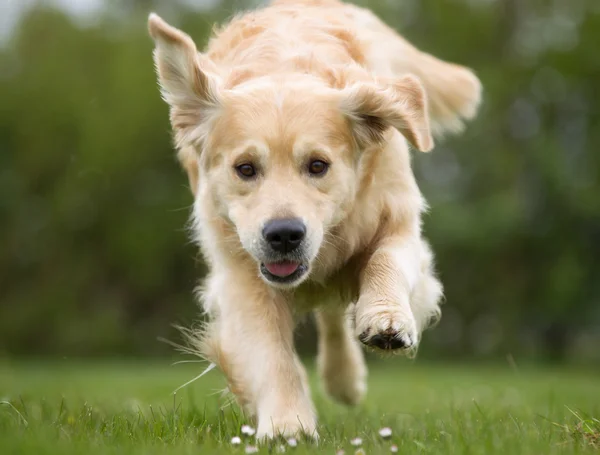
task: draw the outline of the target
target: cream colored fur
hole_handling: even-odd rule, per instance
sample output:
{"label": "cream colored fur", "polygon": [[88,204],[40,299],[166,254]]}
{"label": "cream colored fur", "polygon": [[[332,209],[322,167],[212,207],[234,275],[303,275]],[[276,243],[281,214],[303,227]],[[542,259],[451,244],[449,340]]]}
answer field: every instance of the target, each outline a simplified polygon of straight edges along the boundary
{"label": "cream colored fur", "polygon": [[[433,147],[432,134],[460,131],[464,120],[474,117],[480,100],[481,84],[469,69],[440,60],[416,49],[369,11],[334,0],[278,0],[266,8],[236,17],[215,34],[204,53],[199,53],[190,37],[151,14],[148,28],[156,44],[155,61],[163,97],[169,105],[178,156],[188,175],[194,198],[193,231],[211,270],[200,295],[210,323],[193,341],[203,356],[218,364],[240,404],[257,419],[259,438],[306,433],[317,438],[317,422],[304,369],[294,349],[293,332],[297,315],[314,309],[320,336],[318,366],[326,392],[347,405],[359,402],[366,392],[366,368],[358,339],[373,348],[414,354],[424,330],[439,317],[442,288],[434,274],[432,253],[421,234],[421,216],[426,206],[411,169],[408,143],[425,152]],[[295,216],[307,226],[303,252],[308,272],[292,283],[274,283],[261,274],[260,264],[264,256],[262,229],[270,219]],[[316,159],[328,162],[329,168],[323,176],[308,175],[306,165]],[[241,178],[235,167],[249,162],[258,170],[255,179]]]}

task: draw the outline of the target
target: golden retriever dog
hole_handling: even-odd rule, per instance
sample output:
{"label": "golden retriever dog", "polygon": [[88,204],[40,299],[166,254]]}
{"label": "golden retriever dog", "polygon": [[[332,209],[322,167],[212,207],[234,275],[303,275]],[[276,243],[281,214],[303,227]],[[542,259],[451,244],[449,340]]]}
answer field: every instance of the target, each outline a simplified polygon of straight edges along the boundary
{"label": "golden retriever dog", "polygon": [[187,172],[194,199],[193,232],[210,270],[200,295],[209,323],[191,338],[196,350],[219,367],[239,404],[257,420],[257,437],[262,439],[303,433],[317,438],[317,422],[305,371],[294,348],[293,333],[299,316],[313,310],[319,333],[318,368],[327,393],[346,405],[358,403],[365,394],[366,369],[360,343],[381,352],[415,353],[423,331],[439,317],[442,288],[433,271],[431,252],[421,233],[421,216],[426,206],[411,169],[409,146],[424,152],[433,149],[433,136],[462,130],[464,120],[474,117],[481,98],[481,84],[472,71],[419,51],[366,9],[333,0],[277,0],[262,9],[240,15],[215,32],[205,52],[199,53],[191,38],[152,13],[149,18],[149,32],[155,43],[154,58],[163,98],[170,107],[170,119],[180,162]]}

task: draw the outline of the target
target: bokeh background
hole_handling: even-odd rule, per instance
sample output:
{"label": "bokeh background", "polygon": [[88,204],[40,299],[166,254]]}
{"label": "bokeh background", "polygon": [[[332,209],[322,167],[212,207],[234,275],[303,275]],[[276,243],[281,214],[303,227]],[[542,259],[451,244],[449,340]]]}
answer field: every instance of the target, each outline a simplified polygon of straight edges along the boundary
{"label": "bokeh background", "polygon": [[[174,349],[156,338],[179,339],[171,323],[190,324],[199,317],[192,290],[206,271],[184,228],[192,201],[185,174],[179,169],[171,144],[166,105],[160,99],[152,64],[152,44],[146,32],[146,16],[152,9],[190,34],[202,48],[214,22],[222,22],[234,12],[260,3],[239,1],[63,0],[58,1],[2,0],[0,26],[0,357],[63,357],[168,356]],[[437,256],[437,266],[447,293],[440,325],[424,337],[420,358],[600,363],[600,0],[373,0],[360,3],[369,6],[423,50],[475,69],[486,88],[482,113],[463,136],[445,139],[433,153],[414,155],[415,172],[432,209],[425,219],[425,230]],[[314,331],[309,323],[300,330],[299,343],[304,354],[314,350]]]}

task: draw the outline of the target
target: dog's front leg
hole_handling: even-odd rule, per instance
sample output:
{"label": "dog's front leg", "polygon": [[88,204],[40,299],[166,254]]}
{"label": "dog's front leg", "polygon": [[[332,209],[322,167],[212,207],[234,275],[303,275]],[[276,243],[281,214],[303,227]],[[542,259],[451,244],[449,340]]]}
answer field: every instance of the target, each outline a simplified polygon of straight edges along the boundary
{"label": "dog's front leg", "polygon": [[417,234],[394,235],[383,239],[368,259],[360,273],[360,292],[355,311],[356,334],[363,343],[370,347],[386,351],[399,351],[414,352],[419,342],[421,324],[416,320],[411,304],[411,294],[421,278],[420,264],[421,244]]}
{"label": "dog's front leg", "polygon": [[219,302],[218,315],[210,334],[211,342],[217,346],[216,361],[226,376],[231,390],[245,408],[258,417],[257,438],[271,438],[278,435],[289,436],[303,433],[316,438],[316,420],[305,371],[294,349],[293,337],[294,323],[289,302],[281,293],[268,287],[256,276],[244,277],[237,275],[219,281],[224,284],[217,293]]}

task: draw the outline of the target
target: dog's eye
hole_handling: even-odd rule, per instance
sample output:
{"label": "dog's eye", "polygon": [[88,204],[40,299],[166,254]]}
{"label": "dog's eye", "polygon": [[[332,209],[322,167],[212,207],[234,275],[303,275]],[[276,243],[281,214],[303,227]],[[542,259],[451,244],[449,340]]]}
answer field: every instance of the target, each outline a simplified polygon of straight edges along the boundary
{"label": "dog's eye", "polygon": [[308,167],[308,170],[310,174],[316,176],[323,175],[327,170],[329,166],[329,164],[321,160],[313,160],[315,161],[311,161]]}
{"label": "dog's eye", "polygon": [[251,164],[246,163],[240,165],[236,167],[236,170],[239,176],[245,179],[249,179],[254,177],[256,175],[256,171],[253,165]]}

